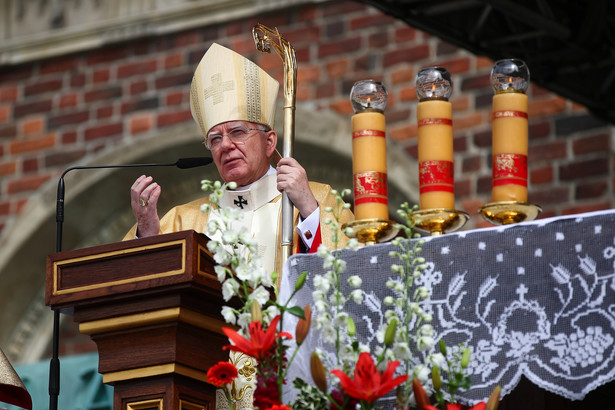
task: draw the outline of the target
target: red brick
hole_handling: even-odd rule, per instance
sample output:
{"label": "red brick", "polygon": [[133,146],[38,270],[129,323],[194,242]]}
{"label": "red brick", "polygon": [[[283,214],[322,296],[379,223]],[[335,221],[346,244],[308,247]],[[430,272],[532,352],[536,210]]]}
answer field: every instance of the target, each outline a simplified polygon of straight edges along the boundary
{"label": "red brick", "polygon": [[610,151],[610,139],[611,139],[609,134],[601,134],[587,137],[583,137],[578,139],[573,142],[573,151],[575,155],[579,155],[591,153],[606,152]]}
{"label": "red brick", "polygon": [[55,135],[49,134],[44,136],[36,138],[32,138],[25,140],[16,140],[11,142],[9,150],[11,154],[20,154],[28,152],[39,151],[55,146]]}
{"label": "red brick", "polygon": [[70,131],[63,134],[62,133],[61,140],[62,144],[74,144],[77,140],[77,133],[74,131]]}
{"label": "red brick", "polygon": [[461,57],[452,59],[439,61],[437,65],[446,68],[453,76],[453,83],[455,80],[453,75],[458,74],[464,73],[469,71],[471,66],[471,62],[469,57]]}
{"label": "red brick", "polygon": [[113,106],[103,106],[105,107],[101,107],[96,110],[96,118],[98,119],[102,119],[109,118],[113,115],[114,111]]}
{"label": "red brick", "polygon": [[476,65],[476,69],[479,70],[486,69],[488,68],[489,70],[493,67],[494,63],[494,61],[486,57],[478,56],[476,56],[476,61],[475,59]]}
{"label": "red brick", "polygon": [[478,156],[472,156],[470,157],[462,158],[462,173],[473,173],[479,171],[480,171],[481,168],[483,163],[482,161],[482,157]]}
{"label": "red brick", "polygon": [[35,118],[31,118],[24,121],[21,126],[21,131],[24,135],[33,134],[39,134],[43,131],[44,127],[44,117],[37,117]]}
{"label": "red brick", "polygon": [[117,46],[100,49],[97,50],[97,52],[89,54],[86,60],[86,64],[89,66],[98,64],[107,63],[124,60],[127,56],[128,48],[123,45],[115,45]]}
{"label": "red brick", "polygon": [[416,88],[415,86],[411,86],[409,87],[404,87],[400,89],[400,100],[403,101],[417,101],[418,99],[417,95],[416,94]]}
{"label": "red brick", "polygon": [[0,101],[16,101],[18,97],[18,88],[15,86],[5,86],[0,88]]}
{"label": "red brick", "polygon": [[547,205],[558,205],[570,202],[570,189],[566,186],[560,186],[558,187],[554,187],[546,188],[538,190],[534,188],[528,192],[528,199],[530,203],[534,203],[542,206]]}
{"label": "red brick", "polygon": [[309,25],[311,26],[296,28],[292,28],[288,29],[283,33],[283,37],[293,45],[297,44],[306,43],[318,43],[321,39],[321,32],[322,28],[317,25]]}
{"label": "red brick", "polygon": [[144,114],[140,115],[136,115],[130,119],[130,131],[131,135],[133,135],[148,131],[152,129],[154,125],[154,120],[153,115],[149,114]]}
{"label": "red brick", "polygon": [[309,86],[304,84],[298,83],[297,86],[296,93],[296,97],[297,101],[312,101],[314,98],[312,91],[312,87]]}
{"label": "red brick", "polygon": [[468,196],[472,191],[472,181],[468,179],[462,179],[456,178],[454,182],[454,191],[455,195],[459,197]]}
{"label": "red brick", "polygon": [[356,37],[343,38],[343,39],[331,41],[327,43],[320,44],[318,47],[318,58],[323,58],[336,55],[344,55],[353,51],[359,50],[361,46],[361,41],[360,37],[354,36]]}
{"label": "red brick", "polygon": [[545,98],[537,100],[530,99],[528,105],[528,116],[532,118],[534,117],[549,116],[559,113],[564,111],[566,107],[566,100],[558,96],[554,96],[550,98]]}
{"label": "red brick", "polygon": [[31,96],[46,93],[59,91],[62,87],[62,81],[58,79],[53,80],[41,81],[24,87],[24,96]]}
{"label": "red brick", "polygon": [[11,107],[7,105],[3,106],[0,106],[0,122],[4,123],[8,121],[10,116],[11,111]]}
{"label": "red brick", "polygon": [[77,149],[73,150],[63,150],[60,152],[56,152],[45,156],[44,161],[45,167],[50,167],[67,166],[72,163],[74,163],[82,158],[86,155],[85,149]]}
{"label": "red brick", "polygon": [[411,82],[414,83],[415,74],[412,68],[412,66],[408,65],[409,66],[393,69],[390,75],[392,84],[407,83]]}
{"label": "red brick", "polygon": [[528,163],[535,163],[539,161],[550,160],[561,158],[565,158],[567,155],[567,146],[566,141],[559,140],[559,141],[548,142],[543,144],[532,144],[530,149],[528,151]]}
{"label": "red brick", "polygon": [[550,166],[546,166],[530,170],[529,175],[529,179],[532,185],[551,183],[554,181],[554,171],[553,167],[549,165]]}
{"label": "red brick", "polygon": [[587,204],[571,206],[564,208],[561,215],[572,215],[581,213],[592,212],[600,210],[605,210],[611,208],[611,204],[605,201],[597,203],[594,202]]}
{"label": "red brick", "polygon": [[322,74],[320,66],[299,66],[297,72],[297,82],[310,82],[320,79]]}
{"label": "red brick", "polygon": [[453,130],[456,132],[463,129],[472,128],[477,126],[481,124],[485,121],[483,115],[480,113],[473,113],[466,116],[453,115]]}
{"label": "red brick", "polygon": [[133,76],[138,75],[146,74],[155,72],[157,68],[156,60],[151,60],[147,61],[130,63],[120,65],[117,69],[117,78],[121,79]]}
{"label": "red brick", "polygon": [[182,66],[184,63],[184,55],[181,53],[176,53],[165,57],[164,60],[163,65],[165,69],[168,69]]}
{"label": "red brick", "polygon": [[75,93],[71,93],[69,94],[61,95],[59,101],[58,105],[60,109],[68,108],[77,106],[78,100],[78,95]]}
{"label": "red brick", "polygon": [[98,70],[97,71],[96,69],[92,75],[92,81],[94,84],[103,82],[104,83],[108,83],[110,79],[111,76],[109,68],[103,68]]}
{"label": "red brick", "polygon": [[135,95],[146,92],[148,89],[147,82],[143,80],[137,80],[130,84],[130,95]]}
{"label": "red brick", "polygon": [[8,194],[14,194],[27,191],[34,191],[41,187],[43,184],[49,180],[51,176],[47,174],[48,175],[36,175],[23,177],[19,179],[7,182],[7,190]]}
{"label": "red brick", "polygon": [[336,90],[332,84],[328,83],[324,84],[321,84],[316,87],[316,99],[323,99],[332,97],[336,95]]}
{"label": "red brick", "polygon": [[56,59],[48,60],[42,60],[40,64],[40,68],[39,70],[41,75],[57,73],[64,73],[69,72],[75,70],[79,67],[80,61],[79,57],[61,57]]}
{"label": "red brick", "polygon": [[394,35],[395,43],[397,44],[405,42],[414,40],[416,37],[416,32],[414,28],[408,26],[404,26],[395,30]]}
{"label": "red brick", "polygon": [[108,124],[89,128],[85,130],[84,136],[86,141],[102,138],[110,137],[115,136],[120,136],[123,131],[123,127],[122,123],[111,123],[113,124]]}
{"label": "red brick", "polygon": [[454,45],[444,41],[438,41],[436,49],[436,55],[439,56],[450,55],[458,52],[459,49],[455,46]]}
{"label": "red brick", "polygon": [[426,44],[421,44],[416,46],[399,49],[385,53],[383,57],[383,67],[387,68],[393,65],[404,62],[416,62],[428,58],[430,54],[429,50],[429,46]]}
{"label": "red brick", "polygon": [[28,158],[23,160],[22,165],[22,171],[25,173],[33,173],[38,171],[39,169],[39,162],[38,158]]}
{"label": "red brick", "polygon": [[182,91],[172,91],[167,94],[165,98],[165,104],[168,106],[179,105],[183,102],[188,100],[188,96],[186,92]]}
{"label": "red brick", "polygon": [[580,200],[586,199],[597,198],[605,195],[608,191],[608,185],[607,181],[603,180],[597,181],[590,181],[577,184],[575,191],[575,199]]}
{"label": "red brick", "polygon": [[14,105],[13,114],[15,118],[20,118],[27,115],[41,113],[49,113],[52,109],[52,102],[49,98],[48,100],[38,101],[20,104],[18,103]]}
{"label": "red brick", "polygon": [[384,25],[390,25],[396,22],[394,18],[384,14],[378,13],[379,14],[366,15],[355,18],[350,21],[350,28],[353,30],[363,30],[361,29],[376,27]]}
{"label": "red brick", "polygon": [[491,89],[490,74],[486,74],[484,75],[473,76],[463,79],[461,86],[461,90],[465,92],[485,88]]}
{"label": "red brick", "polygon": [[348,70],[350,66],[350,60],[346,57],[342,57],[342,58],[330,61],[325,64],[326,69],[328,74],[330,78],[338,78],[342,77],[347,74]]}
{"label": "red brick", "polygon": [[4,176],[13,174],[16,172],[17,166],[16,162],[12,160],[12,162],[5,163],[1,163],[0,166],[0,176]]}
{"label": "red brick", "polygon": [[17,128],[15,124],[11,124],[9,125],[4,127],[0,127],[0,138],[5,137],[15,137],[17,134]]}
{"label": "red brick", "polygon": [[417,137],[417,127],[414,121],[410,124],[401,126],[393,126],[388,128],[387,133],[389,135],[396,141],[405,141]]}
{"label": "red brick", "polygon": [[609,173],[609,169],[608,158],[596,158],[580,161],[574,161],[566,164],[559,167],[559,172],[560,180],[567,181],[577,180],[588,177],[604,175]]}
{"label": "red brick", "polygon": [[[460,113],[469,109],[470,107],[470,100],[468,96],[466,95],[462,95],[462,96],[454,98],[451,101],[452,105],[453,113]],[[482,115],[482,113],[480,118],[484,118]]]}
{"label": "red brick", "polygon": [[87,121],[90,116],[88,111],[83,111],[79,112],[72,112],[67,114],[63,114],[54,116],[50,116],[47,121],[47,129],[54,129],[62,126],[69,125],[79,124]]}
{"label": "red brick", "polygon": [[83,87],[86,83],[86,78],[85,74],[81,73],[75,73],[70,79],[70,86],[76,88]]}
{"label": "red brick", "polygon": [[547,137],[551,134],[551,126],[549,121],[539,121],[541,122],[530,121],[528,128],[528,135],[530,139],[533,139]]}
{"label": "red brick", "polygon": [[86,92],[84,96],[84,103],[90,103],[103,100],[114,99],[120,98],[122,95],[122,91],[121,87],[117,86],[107,87],[94,90]]}
{"label": "red brick", "polygon": [[180,73],[169,74],[158,77],[155,81],[155,85],[157,90],[177,86],[188,87],[191,83],[193,75],[193,70]]}
{"label": "red brick", "polygon": [[367,7],[363,5],[355,2],[343,1],[341,2],[331,2],[323,4],[321,11],[324,17],[329,17],[339,15],[344,15],[355,12],[364,11]]}
{"label": "red brick", "polygon": [[192,115],[190,109],[182,111],[170,112],[163,113],[158,115],[156,127],[164,127],[179,124],[188,121],[192,121]]}
{"label": "red brick", "polygon": [[5,216],[10,214],[10,210],[11,206],[10,202],[6,201],[2,201],[4,202],[0,202],[0,215],[1,215]]}
{"label": "red brick", "polygon": [[200,39],[199,33],[195,31],[187,31],[185,32],[181,32],[174,35],[173,43],[176,48],[181,49],[181,48],[199,43]]}
{"label": "red brick", "polygon": [[350,116],[354,114],[354,112],[350,103],[348,99],[339,99],[329,104],[330,109],[337,113],[348,116]]}

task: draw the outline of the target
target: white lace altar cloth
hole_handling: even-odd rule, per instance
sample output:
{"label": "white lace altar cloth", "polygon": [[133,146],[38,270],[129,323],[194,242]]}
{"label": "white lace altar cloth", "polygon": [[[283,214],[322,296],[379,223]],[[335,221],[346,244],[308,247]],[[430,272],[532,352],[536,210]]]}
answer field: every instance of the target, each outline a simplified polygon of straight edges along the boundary
{"label": "white lace altar cloth", "polygon": [[[590,391],[615,379],[615,210],[611,210],[538,220],[514,225],[453,233],[437,237],[426,237],[422,253],[429,266],[418,281],[430,291],[430,298],[422,304],[423,309],[432,313],[436,342],[443,337],[449,347],[465,341],[473,353],[469,371],[473,388],[460,394],[460,400],[467,404],[486,399],[497,384],[502,385],[502,396],[512,391],[523,375],[539,387],[573,400],[580,400]],[[383,320],[382,299],[390,294],[384,283],[391,277],[390,265],[399,261],[388,256],[389,251],[398,249],[390,244],[377,244],[354,251],[344,250],[342,256],[347,263],[347,275],[361,275],[367,298],[361,306],[349,301],[349,313],[355,321],[363,342],[375,340],[375,331]],[[316,254],[291,256],[286,265],[281,290],[282,300],[286,300],[298,276],[304,271],[309,272],[307,284],[291,304],[303,306],[312,301],[312,277],[323,273],[322,260]],[[311,383],[309,356],[316,346],[329,351],[329,360],[334,359],[331,348],[323,344],[317,332],[311,332],[289,371],[288,384],[297,376]],[[414,363],[423,363],[428,352],[414,352]],[[286,314],[285,329],[294,330],[295,321]],[[383,407],[392,408],[391,401]]]}

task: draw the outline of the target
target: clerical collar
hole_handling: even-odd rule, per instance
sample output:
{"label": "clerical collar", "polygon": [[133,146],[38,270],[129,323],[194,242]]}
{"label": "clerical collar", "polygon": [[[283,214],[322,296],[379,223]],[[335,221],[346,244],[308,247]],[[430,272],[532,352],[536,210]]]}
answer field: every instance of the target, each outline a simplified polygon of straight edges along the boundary
{"label": "clerical collar", "polygon": [[226,191],[220,201],[220,207],[236,207],[244,211],[253,211],[276,198],[280,193],[277,189],[277,174],[275,169],[271,167],[267,173],[261,178],[250,185],[233,190]]}

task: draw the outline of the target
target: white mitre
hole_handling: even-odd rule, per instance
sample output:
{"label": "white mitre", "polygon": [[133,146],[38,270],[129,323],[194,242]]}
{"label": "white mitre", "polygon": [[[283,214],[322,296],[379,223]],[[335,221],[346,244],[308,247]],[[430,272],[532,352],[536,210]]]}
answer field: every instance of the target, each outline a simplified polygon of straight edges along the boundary
{"label": "white mitre", "polygon": [[276,100],[279,87],[279,83],[254,63],[237,53],[214,42],[207,51],[198,65],[193,78],[191,88],[190,102],[192,115],[205,136],[213,126],[227,121],[240,120],[263,124],[273,128],[274,124]]}

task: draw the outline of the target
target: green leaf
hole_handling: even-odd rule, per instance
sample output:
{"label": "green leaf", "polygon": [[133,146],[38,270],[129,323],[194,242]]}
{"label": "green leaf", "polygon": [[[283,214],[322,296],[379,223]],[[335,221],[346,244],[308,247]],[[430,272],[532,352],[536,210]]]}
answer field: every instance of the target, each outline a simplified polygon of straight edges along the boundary
{"label": "green leaf", "polygon": [[284,309],[287,310],[285,311],[293,315],[302,319],[305,319],[304,311],[303,308],[302,308],[298,306],[294,306],[292,307]]}

